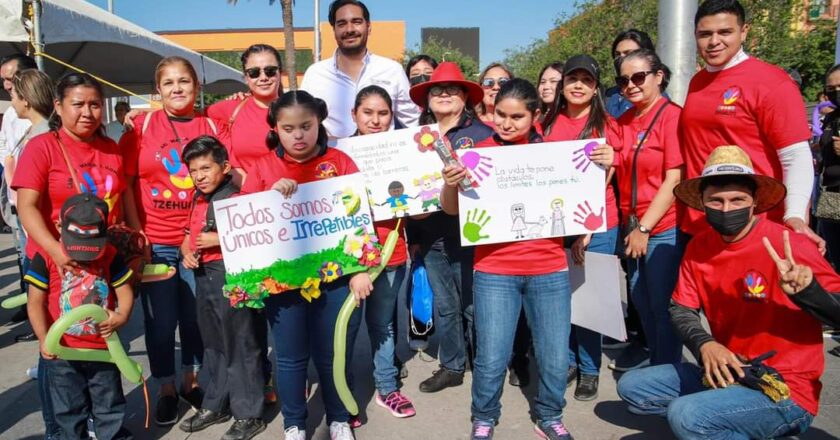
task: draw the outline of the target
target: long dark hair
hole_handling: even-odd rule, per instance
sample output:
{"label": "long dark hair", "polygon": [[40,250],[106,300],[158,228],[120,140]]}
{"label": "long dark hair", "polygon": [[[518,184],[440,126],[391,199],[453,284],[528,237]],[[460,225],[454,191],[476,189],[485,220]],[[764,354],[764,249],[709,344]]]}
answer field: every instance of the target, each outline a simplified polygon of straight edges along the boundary
{"label": "long dark hair", "polygon": [[[325,128],[323,122],[328,116],[327,104],[322,100],[313,96],[307,92],[302,90],[288,91],[282,95],[276,100],[272,102],[268,112],[267,121],[271,128],[266,137],[266,144],[269,150],[275,150],[278,146],[282,148],[279,136],[276,129],[279,114],[283,109],[292,107],[298,105],[303,107],[318,117],[319,129],[317,143],[322,150],[326,148],[328,140],[328,136]],[[282,155],[282,150],[277,153]]]}
{"label": "long dark hair", "polygon": [[[89,87],[95,89],[101,101],[104,96],[103,89],[101,83],[89,74],[85,73],[69,72],[60,78],[56,85],[54,95],[56,100],[63,101],[71,89],[78,87]],[[57,112],[53,112],[50,116],[49,121],[49,126],[51,131],[57,131],[62,125],[61,119]],[[100,120],[100,125],[97,131],[97,134],[104,136],[103,127]]]}
{"label": "long dark hair", "polygon": [[[539,87],[539,83],[542,79],[543,74],[549,69],[552,69],[561,73],[561,77],[563,71],[564,63],[560,62],[553,62],[544,66],[540,72],[537,78],[538,83],[536,87]],[[550,105],[542,103],[541,108],[541,112],[543,115],[547,115],[553,107]]]}
{"label": "long dark hair", "polygon": [[671,73],[669,68],[663,63],[655,51],[646,48],[642,48],[629,53],[625,56],[617,58],[615,61],[615,70],[620,76],[620,69],[624,62],[631,59],[641,59],[647,62],[649,66],[649,70],[656,72],[661,71],[663,72],[663,79],[660,88],[660,92],[664,92],[666,90],[670,80]]}
{"label": "long dark hair", "polygon": [[369,85],[360,90],[357,94],[354,102],[353,111],[355,112],[365,99],[370,96],[377,96],[383,99],[393,114],[393,103],[391,98],[387,91],[381,87],[376,85]]}
{"label": "long dark hair", "polygon": [[527,80],[520,78],[515,78],[503,84],[495,98],[495,105],[505,99],[516,99],[522,101],[528,111],[534,114],[539,110],[541,100],[539,99],[539,95],[535,86]]}
{"label": "long dark hair", "polygon": [[[596,81],[595,93],[590,102],[590,111],[588,115],[587,121],[576,139],[586,139],[591,138],[597,135],[598,137],[605,136],[605,129],[608,118],[609,118],[603,98],[603,88],[599,78],[594,78]],[[558,83],[558,88],[555,95],[555,99],[552,110],[546,117],[544,121],[545,133],[548,134],[556,121],[558,115],[566,109],[568,103],[563,93],[563,86],[566,79],[564,74],[563,82]]]}

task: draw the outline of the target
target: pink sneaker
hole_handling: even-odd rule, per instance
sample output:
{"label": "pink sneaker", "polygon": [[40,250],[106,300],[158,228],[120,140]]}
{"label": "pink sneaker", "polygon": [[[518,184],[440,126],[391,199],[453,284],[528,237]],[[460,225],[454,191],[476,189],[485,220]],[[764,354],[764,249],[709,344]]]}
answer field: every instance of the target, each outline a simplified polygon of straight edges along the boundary
{"label": "pink sneaker", "polygon": [[384,397],[377,393],[376,396],[376,403],[380,406],[389,410],[394,417],[401,418],[405,418],[415,416],[416,412],[411,401],[397,390]]}
{"label": "pink sneaker", "polygon": [[352,414],[348,422],[348,423],[352,429],[356,429],[362,427],[360,426],[364,426],[362,421],[358,415],[352,416]]}

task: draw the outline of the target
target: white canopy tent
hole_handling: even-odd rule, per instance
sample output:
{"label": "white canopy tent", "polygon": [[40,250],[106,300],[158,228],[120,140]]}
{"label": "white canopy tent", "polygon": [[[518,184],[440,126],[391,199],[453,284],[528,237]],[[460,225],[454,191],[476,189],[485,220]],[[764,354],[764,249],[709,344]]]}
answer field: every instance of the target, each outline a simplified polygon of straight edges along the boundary
{"label": "white canopy tent", "polygon": [[[41,0],[42,12],[40,19],[41,41],[44,46],[43,52],[138,94],[154,94],[154,69],[158,61],[166,56],[179,55],[190,61],[196,69],[204,91],[209,93],[224,94],[245,90],[241,72],[174,43],[152,32],[82,0]],[[28,3],[24,0],[0,0],[0,57],[16,53],[26,53],[29,42],[29,29],[33,24],[28,15]],[[57,78],[71,69],[44,58],[45,71],[53,78]],[[110,96],[118,96],[126,94],[110,87],[106,87],[106,93]]]}

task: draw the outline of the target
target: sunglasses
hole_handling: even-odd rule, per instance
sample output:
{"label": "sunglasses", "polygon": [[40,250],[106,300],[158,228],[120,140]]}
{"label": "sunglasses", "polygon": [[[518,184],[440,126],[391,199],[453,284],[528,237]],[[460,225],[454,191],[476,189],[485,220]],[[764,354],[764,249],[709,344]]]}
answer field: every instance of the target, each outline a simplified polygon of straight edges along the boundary
{"label": "sunglasses", "polygon": [[252,79],[256,79],[260,77],[261,70],[268,77],[272,77],[276,75],[280,69],[279,66],[267,66],[263,68],[256,67],[245,69],[244,71],[247,76]]}
{"label": "sunglasses", "polygon": [[631,81],[635,86],[640,87],[645,83],[647,75],[654,74],[657,72],[655,71],[643,71],[634,73],[628,77],[626,76],[620,76],[615,79],[620,88],[627,88]]}
{"label": "sunglasses", "polygon": [[501,78],[497,79],[489,78],[484,78],[486,79],[482,80],[481,85],[484,88],[493,88],[497,83],[500,87],[504,84],[510,80],[510,78]]}
{"label": "sunglasses", "polygon": [[448,95],[453,96],[451,95],[456,95],[462,91],[461,87],[457,85],[449,84],[450,85],[438,86],[440,85],[432,86],[429,90],[430,96],[438,96],[442,95],[445,91]]}

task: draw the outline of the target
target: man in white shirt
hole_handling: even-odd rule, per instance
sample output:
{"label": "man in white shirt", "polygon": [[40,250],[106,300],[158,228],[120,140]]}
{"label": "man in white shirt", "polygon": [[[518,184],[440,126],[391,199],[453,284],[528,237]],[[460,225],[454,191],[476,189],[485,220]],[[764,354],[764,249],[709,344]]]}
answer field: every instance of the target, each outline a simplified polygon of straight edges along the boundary
{"label": "man in white shirt", "polygon": [[392,98],[395,119],[403,126],[413,126],[417,124],[420,114],[420,110],[409,97],[410,84],[401,65],[393,60],[370,53],[367,48],[367,40],[371,31],[369,10],[360,0],[336,0],[330,5],[329,21],[333,28],[338,48],[333,57],[311,65],[306,71],[301,85],[302,89],[325,101],[328,107],[329,115],[324,124],[331,139],[341,138],[350,136],[357,130],[351,114],[357,92],[366,86],[377,85],[386,90]]}
{"label": "man in white shirt", "polygon": [[129,102],[124,101],[120,101],[115,104],[114,109],[116,119],[105,126],[106,135],[118,143],[125,130],[124,123],[127,113],[131,110]]}

